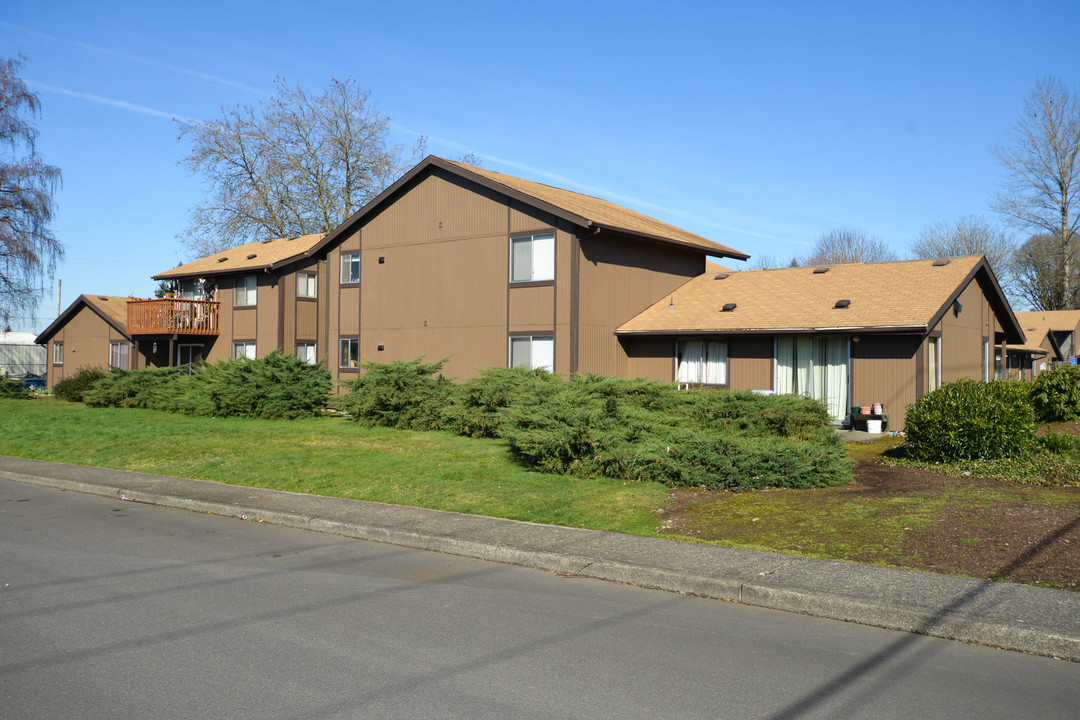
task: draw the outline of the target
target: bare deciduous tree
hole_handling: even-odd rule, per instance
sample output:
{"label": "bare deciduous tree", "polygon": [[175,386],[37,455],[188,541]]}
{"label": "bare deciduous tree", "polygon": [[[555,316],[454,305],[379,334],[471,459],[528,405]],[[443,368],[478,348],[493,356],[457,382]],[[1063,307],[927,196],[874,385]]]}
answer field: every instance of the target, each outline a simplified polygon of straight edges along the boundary
{"label": "bare deciduous tree", "polygon": [[1080,240],[1080,95],[1068,90],[1056,79],[1037,80],[1034,90],[1025,98],[1020,118],[1008,132],[1009,145],[994,148],[996,156],[1007,172],[1005,184],[996,197],[994,208],[1019,230],[1046,236],[1037,243],[1027,242],[1018,251],[1018,262],[1024,262],[1023,254],[1038,248],[1039,258],[1029,258],[1024,273],[1017,272],[1017,282],[1023,285],[1034,268],[1051,273],[1059,289],[1048,295],[1041,291],[1049,281],[1040,276],[1035,286],[1023,290],[1026,295],[1033,293],[1062,306],[1041,308],[1050,310],[1078,307],[1080,288],[1077,284],[1077,245]]}
{"label": "bare deciduous tree", "polygon": [[937,258],[981,255],[985,256],[1004,290],[1010,290],[1013,276],[1011,265],[1015,248],[1015,244],[1005,232],[992,226],[983,219],[973,215],[966,215],[954,222],[943,221],[927,227],[917,237],[910,248],[915,258]]}
{"label": "bare deciduous tree", "polygon": [[1075,256],[1068,263],[1063,263],[1060,255],[1061,249],[1060,245],[1052,235],[1040,234],[1032,237],[1017,249],[1013,262],[1013,266],[1016,278],[1016,295],[1024,302],[1036,310],[1058,310],[1078,307],[1074,301],[1063,295],[1065,291],[1061,278],[1060,271],[1063,266],[1071,267],[1071,285],[1076,288],[1080,269],[1080,264]]}
{"label": "bare deciduous tree", "polygon": [[180,237],[183,246],[196,258],[249,241],[331,231],[384,189],[410,165],[418,160],[425,144],[422,137],[408,158],[401,146],[389,143],[389,118],[379,113],[369,94],[353,80],[333,80],[319,96],[277,78],[275,96],[256,107],[242,106],[222,111],[221,116],[202,123],[180,122],[180,139],[189,138],[193,149],[180,164],[201,177],[209,187],[207,199],[193,208],[190,226]]}
{"label": "bare deciduous tree", "polygon": [[17,74],[26,59],[19,57],[0,61],[0,144],[8,149],[0,152],[0,319],[7,330],[14,312],[34,309],[43,294],[44,281],[52,276],[57,263],[63,256],[63,246],[54,236],[50,226],[56,208],[55,193],[61,182],[61,172],[57,167],[46,164],[36,150],[38,131],[32,122],[41,108],[39,98],[29,91]]}
{"label": "bare deciduous tree", "polygon": [[819,237],[809,255],[801,261],[801,265],[825,265],[829,264],[887,262],[896,260],[897,256],[882,239],[867,235],[863,230],[848,228],[828,230]]}

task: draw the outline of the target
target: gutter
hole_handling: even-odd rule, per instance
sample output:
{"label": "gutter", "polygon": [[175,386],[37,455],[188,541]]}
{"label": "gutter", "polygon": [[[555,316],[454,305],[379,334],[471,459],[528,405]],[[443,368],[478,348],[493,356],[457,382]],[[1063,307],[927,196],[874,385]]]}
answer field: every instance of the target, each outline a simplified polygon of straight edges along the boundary
{"label": "gutter", "polygon": [[846,326],[824,327],[743,328],[683,329],[676,328],[652,330],[615,330],[614,333],[619,336],[648,336],[740,334],[818,334],[839,332],[921,334],[928,331],[928,325],[906,325],[904,326]]}

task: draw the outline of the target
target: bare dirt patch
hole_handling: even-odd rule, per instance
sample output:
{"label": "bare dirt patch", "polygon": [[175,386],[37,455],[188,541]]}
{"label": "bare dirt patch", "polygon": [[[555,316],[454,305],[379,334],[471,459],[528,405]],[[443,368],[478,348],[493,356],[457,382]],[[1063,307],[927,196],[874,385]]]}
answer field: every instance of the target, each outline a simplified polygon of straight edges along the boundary
{"label": "bare dirt patch", "polygon": [[864,451],[854,453],[863,457],[855,462],[853,483],[842,487],[805,491],[783,490],[741,494],[692,490],[674,491],[672,504],[662,514],[665,533],[730,544],[947,573],[1080,590],[1080,488],[1047,488],[979,478],[951,478],[921,469],[883,465]]}

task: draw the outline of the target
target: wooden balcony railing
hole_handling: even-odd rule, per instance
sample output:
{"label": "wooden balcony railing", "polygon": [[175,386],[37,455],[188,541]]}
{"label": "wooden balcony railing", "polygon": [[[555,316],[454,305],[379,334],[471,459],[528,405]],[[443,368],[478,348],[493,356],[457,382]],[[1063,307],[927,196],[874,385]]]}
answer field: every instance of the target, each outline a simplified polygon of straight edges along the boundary
{"label": "wooden balcony railing", "polygon": [[219,315],[219,302],[213,301],[167,298],[163,299],[129,299],[127,310],[127,327],[130,334],[218,335],[220,330]]}

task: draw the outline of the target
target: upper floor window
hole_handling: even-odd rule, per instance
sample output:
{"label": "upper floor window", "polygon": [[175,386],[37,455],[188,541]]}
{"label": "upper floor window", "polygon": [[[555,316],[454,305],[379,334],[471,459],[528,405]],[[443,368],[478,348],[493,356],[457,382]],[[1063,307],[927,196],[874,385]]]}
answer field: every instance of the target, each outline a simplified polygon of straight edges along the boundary
{"label": "upper floor window", "polygon": [[524,282],[554,280],[555,276],[555,234],[544,234],[516,237],[511,238],[511,259],[510,278],[511,282]]}
{"label": "upper floor window", "polygon": [[360,280],[360,253],[343,253],[341,256],[341,284],[352,283],[358,283]]}
{"label": "upper floor window", "polygon": [[553,336],[515,336],[510,338],[510,367],[525,367],[533,369],[543,369],[553,373],[554,355],[554,347]]}
{"label": "upper floor window", "polygon": [[313,273],[306,273],[302,272],[297,274],[297,297],[302,298],[317,298],[317,276]]}
{"label": "upper floor window", "polygon": [[109,366],[125,370],[130,369],[128,364],[129,358],[129,344],[125,342],[110,342],[109,355]]}
{"label": "upper floor window", "polygon": [[727,385],[727,343],[720,341],[686,340],[677,342],[677,358],[676,381],[681,384]]}
{"label": "upper floor window", "polygon": [[256,344],[253,342],[233,342],[233,359],[256,359]]}
{"label": "upper floor window", "polygon": [[255,275],[246,275],[235,278],[233,303],[234,307],[254,306],[256,303],[256,291],[257,279]]}
{"label": "upper floor window", "polygon": [[63,342],[54,342],[53,347],[53,363],[56,365],[62,365],[64,361],[64,346]]}

